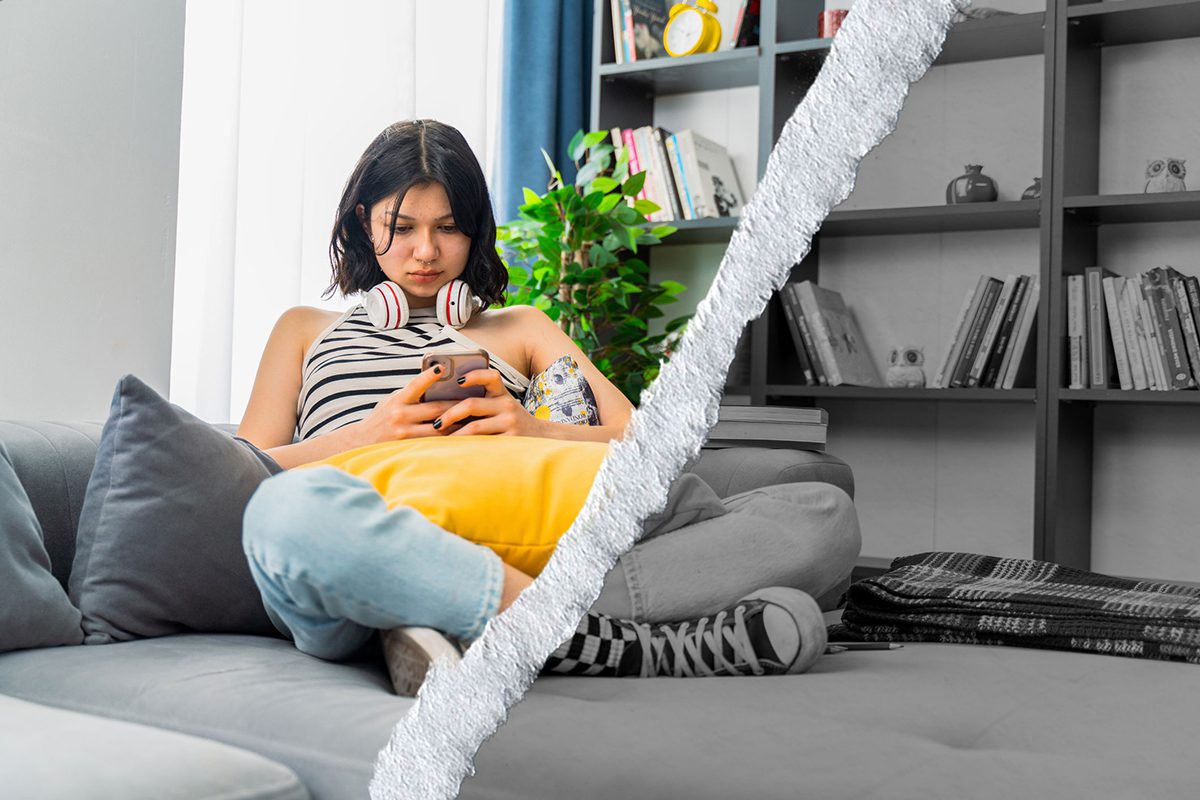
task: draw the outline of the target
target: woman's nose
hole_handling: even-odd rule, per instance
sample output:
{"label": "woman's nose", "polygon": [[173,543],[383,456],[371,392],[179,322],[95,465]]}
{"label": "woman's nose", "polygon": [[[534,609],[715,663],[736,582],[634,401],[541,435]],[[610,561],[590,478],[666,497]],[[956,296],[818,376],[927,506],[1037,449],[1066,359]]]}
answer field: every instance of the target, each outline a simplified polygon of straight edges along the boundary
{"label": "woman's nose", "polygon": [[421,260],[428,261],[433,260],[437,255],[437,245],[432,231],[426,231],[419,234],[414,249],[414,257]]}

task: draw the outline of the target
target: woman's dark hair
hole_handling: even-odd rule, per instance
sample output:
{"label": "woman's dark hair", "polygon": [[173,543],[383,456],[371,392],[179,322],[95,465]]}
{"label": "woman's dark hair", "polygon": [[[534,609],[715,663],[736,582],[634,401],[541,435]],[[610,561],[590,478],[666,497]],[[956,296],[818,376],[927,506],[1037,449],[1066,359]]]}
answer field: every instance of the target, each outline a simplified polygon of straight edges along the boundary
{"label": "woman's dark hair", "polygon": [[[472,240],[470,252],[462,278],[485,307],[503,303],[509,274],[496,250],[496,225],[483,171],[463,135],[454,127],[429,119],[399,121],[386,128],[367,148],[348,179],[337,212],[330,249],[332,282],[323,295],[327,299],[338,288],[343,296],[370,289],[387,278],[378,264],[375,251],[355,208],[362,203],[368,214],[375,203],[393,194],[398,194],[392,211],[396,214],[409,188],[439,182],[448,195],[456,226]],[[393,232],[382,253],[392,246]]]}

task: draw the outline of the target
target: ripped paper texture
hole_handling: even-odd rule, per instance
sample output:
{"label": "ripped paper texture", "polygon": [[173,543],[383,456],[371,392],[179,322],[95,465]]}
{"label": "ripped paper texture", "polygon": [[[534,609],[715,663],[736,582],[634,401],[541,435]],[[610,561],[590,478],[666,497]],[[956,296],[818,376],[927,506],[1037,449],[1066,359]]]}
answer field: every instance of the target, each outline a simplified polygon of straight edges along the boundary
{"label": "ripped paper texture", "polygon": [[644,517],[664,509],[670,485],[700,449],[716,419],[727,371],[744,325],[761,314],[768,301],[810,249],[811,239],[830,210],[849,196],[860,160],[893,130],[910,84],[922,77],[939,53],[954,13],[969,5],[965,0],[858,0],[835,38],[821,73],[781,132],[754,197],[747,204],[707,296],[698,307],[673,357],[645,392],[622,440],[613,442],[585,504],[542,573],[505,613],[493,619],[456,667],[433,666],[410,711],[398,723],[387,746],[379,755],[369,793],[374,800],[455,797],[481,743],[494,733],[533,682],[548,655],[570,636],[600,592],[605,575],[640,536]]}

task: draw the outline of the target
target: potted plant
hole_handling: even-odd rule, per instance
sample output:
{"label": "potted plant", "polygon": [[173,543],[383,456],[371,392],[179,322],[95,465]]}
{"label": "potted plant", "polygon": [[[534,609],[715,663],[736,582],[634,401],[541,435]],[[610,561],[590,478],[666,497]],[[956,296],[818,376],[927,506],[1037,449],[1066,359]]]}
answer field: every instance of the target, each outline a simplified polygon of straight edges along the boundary
{"label": "potted plant", "polygon": [[572,138],[568,151],[577,170],[574,182],[566,183],[544,148],[542,152],[552,176],[545,194],[526,188],[518,219],[498,227],[498,249],[506,261],[512,286],[506,305],[533,305],[541,309],[567,333],[600,370],[636,405],[643,390],[657,375],[691,315],[672,318],[660,334],[649,334],[649,320],[666,316],[659,307],[674,302],[686,287],[674,281],[651,282],[647,263],[637,256],[639,247],[653,246],[677,230],[669,225],[650,225],[644,216],[660,209],[652,201],[637,198],[646,177],[643,171],[629,176],[628,156],[623,146],[615,154],[606,131],[580,132]]}

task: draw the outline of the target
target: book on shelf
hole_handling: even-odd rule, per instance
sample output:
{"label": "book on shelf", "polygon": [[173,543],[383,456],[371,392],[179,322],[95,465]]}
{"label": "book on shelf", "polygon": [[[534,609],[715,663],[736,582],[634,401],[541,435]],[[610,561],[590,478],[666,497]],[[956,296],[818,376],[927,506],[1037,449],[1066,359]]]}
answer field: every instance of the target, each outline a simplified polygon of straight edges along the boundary
{"label": "book on shelf", "polygon": [[1200,384],[1200,281],[1194,276],[1187,276],[1179,275],[1177,284],[1182,293],[1181,307],[1186,305],[1191,316],[1193,334],[1196,339],[1197,352],[1196,359],[1192,362],[1193,376]]}
{"label": "book on shelf", "polygon": [[686,180],[686,174],[683,167],[682,155],[676,133],[665,137],[669,163],[683,214],[683,219],[690,220],[697,218]]}
{"label": "book on shelf", "polygon": [[1001,367],[1002,382],[999,388],[1012,390],[1017,384],[1024,385],[1031,383],[1036,365],[1036,348],[1030,344],[1036,342],[1037,314],[1040,295],[1040,276],[1033,276],[1032,284],[1023,302],[1023,308],[1020,313],[1013,342]]}
{"label": "book on shelf", "polygon": [[1111,285],[1115,293],[1122,334],[1124,341],[1133,390],[1146,390],[1150,388],[1148,376],[1149,365],[1145,347],[1144,335],[1141,330],[1140,317],[1136,316],[1130,294],[1133,285],[1125,278],[1119,276],[1111,280]]}
{"label": "book on shelf", "polygon": [[716,15],[721,27],[721,43],[718,50],[724,50],[736,48],[741,21],[748,5],[748,0],[722,0],[718,5],[718,10]]}
{"label": "book on shelf", "polygon": [[1035,357],[1029,345],[1035,326],[1040,284],[1037,275],[1008,274],[1003,281],[985,274],[980,276],[975,286],[966,293],[955,319],[940,366],[931,383],[931,388],[987,388],[1012,389],[1017,382],[1024,384],[1031,379]]}
{"label": "book on shelf", "polygon": [[731,160],[725,148],[709,139],[689,129],[678,132],[671,137],[677,151],[673,165],[681,169],[685,188],[689,198],[688,205],[694,219],[739,216],[745,201]]}
{"label": "book on shelf", "polygon": [[789,285],[785,284],[779,291],[779,297],[786,324],[793,342],[804,383],[809,386],[818,384],[807,349],[797,316],[797,309],[790,295]]}
{"label": "book on shelf", "polygon": [[1088,377],[1086,384],[1092,388],[1109,388],[1114,372],[1114,346],[1105,306],[1105,300],[1102,280],[1106,277],[1112,277],[1115,273],[1103,267],[1094,266],[1084,269],[1084,297],[1086,313],[1086,328],[1088,360],[1086,365]]}
{"label": "book on shelf", "polygon": [[878,387],[882,385],[877,369],[866,350],[865,341],[857,324],[839,293],[819,286],[807,280],[795,285],[801,311],[812,333],[818,355],[830,386],[848,385],[870,387]]}
{"label": "book on shelf", "polygon": [[931,388],[944,388],[947,384],[954,366],[961,352],[964,339],[964,327],[968,324],[967,319],[976,298],[981,295],[982,288],[988,280],[988,276],[981,276],[976,287],[970,290],[965,297],[952,329],[954,332],[945,353],[942,363],[931,384]]}
{"label": "book on shelf", "polygon": [[796,283],[785,283],[782,296],[786,302],[790,302],[794,314],[799,326],[802,342],[808,355],[811,369],[818,385],[829,385],[827,371],[823,365],[816,344],[812,329],[804,315],[800,305],[799,296]]}
{"label": "book on shelf", "polygon": [[1118,282],[1123,282],[1122,278],[1112,273],[1101,278],[1101,286],[1104,298],[1105,313],[1111,337],[1111,344],[1116,366],[1118,385],[1123,390],[1133,389],[1132,363],[1126,342],[1118,298]]}
{"label": "book on shelf", "polygon": [[1001,369],[1015,333],[1027,294],[1033,279],[1027,275],[1019,275],[1005,314],[998,331],[992,350],[987,359],[985,370],[979,382],[980,388],[995,388],[1000,385]]}
{"label": "book on shelf", "polygon": [[1169,374],[1169,386],[1173,389],[1195,388],[1196,383],[1192,376],[1187,354],[1182,323],[1174,292],[1170,284],[1170,277],[1165,267],[1157,267],[1147,272],[1149,292],[1152,304],[1152,313],[1157,312],[1156,322],[1159,326],[1160,340]]}
{"label": "book on shelf", "polygon": [[737,25],[738,30],[736,46],[741,47],[757,46],[760,42],[760,32],[761,0],[748,0],[738,20]]}
{"label": "book on shelf", "polygon": [[670,214],[666,218],[670,220],[680,220],[684,219],[683,211],[678,194],[669,155],[666,148],[666,139],[671,136],[671,132],[659,126],[654,126],[651,130],[651,137],[656,157],[656,167],[661,177],[662,190],[668,202],[666,210]]}
{"label": "book on shelf", "polygon": [[643,60],[667,56],[663,43],[663,33],[668,17],[668,0],[628,0],[630,13],[629,24],[632,32],[633,52],[633,61]]}
{"label": "book on shelf", "polygon": [[1068,388],[1073,389],[1087,388],[1084,366],[1087,362],[1086,347],[1085,306],[1082,275],[1068,275],[1067,280],[1067,306],[1069,361],[1069,377]]}
{"label": "book on shelf", "polygon": [[1017,286],[1019,275],[1010,274],[1004,279],[993,310],[984,329],[975,358],[967,371],[964,385],[968,388],[979,387],[988,360],[993,352],[993,348]]}
{"label": "book on shelf", "polygon": [[1133,288],[1131,299],[1136,305],[1138,316],[1141,322],[1141,332],[1145,339],[1145,351],[1151,366],[1151,390],[1164,391],[1169,389],[1162,352],[1159,346],[1158,328],[1153,315],[1151,306],[1147,300],[1144,276],[1138,275],[1129,279],[1129,285]]}
{"label": "book on shelf", "polygon": [[954,368],[949,384],[949,388],[962,388],[966,386],[967,375],[978,353],[985,329],[991,317],[1004,284],[999,279],[989,278],[975,307],[971,322],[966,332],[962,351]]}
{"label": "book on shelf", "polygon": [[722,404],[719,409],[717,422],[710,432],[705,447],[757,446],[823,450],[827,440],[828,414],[824,409],[780,406],[750,406]]}

